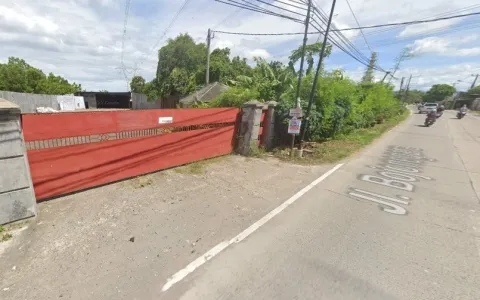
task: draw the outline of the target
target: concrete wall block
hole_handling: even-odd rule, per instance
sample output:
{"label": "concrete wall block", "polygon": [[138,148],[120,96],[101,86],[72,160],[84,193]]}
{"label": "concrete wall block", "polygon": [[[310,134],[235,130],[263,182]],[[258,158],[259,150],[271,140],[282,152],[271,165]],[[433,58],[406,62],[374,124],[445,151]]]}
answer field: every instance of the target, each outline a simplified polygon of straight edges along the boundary
{"label": "concrete wall block", "polygon": [[0,177],[0,193],[29,187],[30,185],[28,173],[27,174],[28,170],[25,165],[25,160],[23,156],[18,157],[3,159],[0,158],[0,170],[2,170]]}
{"label": "concrete wall block", "polygon": [[2,118],[0,118],[0,157],[8,157],[12,156],[23,155],[24,151],[19,126],[20,126],[18,120],[11,119],[2,121]]}
{"label": "concrete wall block", "polygon": [[257,140],[260,129],[261,118],[262,110],[264,105],[255,100],[245,103],[242,109],[242,117],[241,121],[240,128],[239,138],[237,146],[237,153],[242,155],[246,155],[250,152],[250,148],[253,143]]}
{"label": "concrete wall block", "polygon": [[35,216],[36,212],[36,205],[34,201],[31,201],[33,193],[32,188],[20,190],[0,194],[0,224],[4,224],[19,220],[26,218]]}
{"label": "concrete wall block", "polygon": [[267,103],[267,110],[266,115],[264,121],[264,126],[263,143],[264,145],[267,150],[271,150],[273,148],[274,144],[274,138],[275,132],[274,128],[275,124],[275,108],[277,104],[277,102],[273,101],[271,101]]}
{"label": "concrete wall block", "polygon": [[49,95],[35,94],[21,93],[5,91],[0,91],[0,98],[2,98],[18,105],[23,113],[35,113],[37,107],[50,107],[59,111],[60,107],[57,101],[57,95]]}

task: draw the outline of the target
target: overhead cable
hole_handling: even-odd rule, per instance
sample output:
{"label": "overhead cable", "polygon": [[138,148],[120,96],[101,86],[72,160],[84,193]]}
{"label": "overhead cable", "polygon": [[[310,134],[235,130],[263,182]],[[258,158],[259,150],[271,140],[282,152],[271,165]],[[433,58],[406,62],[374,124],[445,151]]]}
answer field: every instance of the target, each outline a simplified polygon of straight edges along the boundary
{"label": "overhead cable", "polygon": [[[436,22],[444,20],[459,18],[477,15],[480,15],[480,12],[473,12],[475,13],[463,14],[440,18],[425,20],[420,20],[403,22],[393,23],[380,24],[368,26],[355,27],[347,28],[343,28],[332,30],[330,31],[336,32],[351,31],[356,30],[376,28],[403,25],[410,25],[426,23]],[[226,34],[235,35],[241,35],[264,36],[272,36],[293,35],[303,35],[303,32],[283,33],[255,33],[235,32],[219,31],[215,32]],[[320,32],[308,32],[308,34],[317,34]],[[223,2],[220,0],[216,0],[214,1]],[[301,20],[298,21],[302,22]]]}
{"label": "overhead cable", "polygon": [[[357,18],[350,4],[349,0],[346,0],[346,2],[355,20],[358,27],[361,27]],[[362,29],[360,29],[360,31],[365,42],[365,43],[369,49],[372,54],[373,52],[373,51],[368,42],[364,33]]]}
{"label": "overhead cable", "polygon": [[[161,36],[155,43],[148,53],[152,52],[157,46],[160,41],[165,37],[167,33],[171,28],[174,24],[187,5],[191,0],[185,0],[181,7],[179,9],[176,13],[173,18],[168,25]],[[145,53],[139,63],[135,65],[135,72],[143,62],[145,58]]]}
{"label": "overhead cable", "polygon": [[256,12],[264,14],[278,17],[288,19],[294,22],[302,24],[304,23],[304,21],[290,16],[279,14],[265,9],[260,7],[261,8],[257,8],[232,0],[214,0],[217,2],[237,7]]}

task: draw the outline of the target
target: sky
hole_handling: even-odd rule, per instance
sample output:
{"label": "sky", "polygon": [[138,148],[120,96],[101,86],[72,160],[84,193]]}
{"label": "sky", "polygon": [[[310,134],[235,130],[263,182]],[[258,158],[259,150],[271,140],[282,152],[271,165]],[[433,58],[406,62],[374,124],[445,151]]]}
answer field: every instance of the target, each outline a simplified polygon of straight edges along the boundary
{"label": "sky", "polygon": [[[181,0],[0,0],[0,62],[6,62],[9,56],[19,57],[47,73],[51,72],[81,84],[88,91],[107,90],[113,92],[126,91],[129,79],[134,75],[141,75],[147,80],[153,79],[157,64],[157,50],[172,38],[181,33],[188,33],[198,42],[204,42],[209,28],[219,31],[257,33],[303,32],[304,26],[293,21],[233,7],[213,0],[190,0],[186,2]],[[412,75],[411,88],[426,90],[438,83],[455,84],[458,90],[467,90],[473,81],[473,74],[480,73],[480,15],[469,17],[415,25],[376,29],[349,31],[342,32],[365,57],[370,57],[372,50],[378,53],[378,65],[384,70],[392,70],[396,59],[407,46],[413,57],[403,61],[391,82],[398,87],[402,78]],[[348,0],[356,17],[356,21],[345,0],[337,0],[333,21],[336,28],[346,28],[369,25],[427,19],[442,16],[480,11],[478,0],[398,0],[394,1],[378,0]],[[268,60],[287,61],[290,51],[301,45],[303,36],[248,36],[216,33],[212,42],[212,48],[230,47],[232,55],[247,57],[251,63],[253,56],[261,56]],[[360,80],[366,67],[334,46],[333,54],[325,60],[326,69],[343,69],[350,78]],[[262,0],[292,11],[283,13],[302,19],[305,11],[297,7],[302,0]],[[328,14],[331,7],[332,0],[313,0],[314,4]],[[313,34],[309,36],[309,44],[317,41],[319,35]],[[375,75],[376,80],[381,80],[385,73],[378,71]],[[247,0],[263,6],[267,6],[255,0]],[[282,10],[269,6],[277,12]]]}

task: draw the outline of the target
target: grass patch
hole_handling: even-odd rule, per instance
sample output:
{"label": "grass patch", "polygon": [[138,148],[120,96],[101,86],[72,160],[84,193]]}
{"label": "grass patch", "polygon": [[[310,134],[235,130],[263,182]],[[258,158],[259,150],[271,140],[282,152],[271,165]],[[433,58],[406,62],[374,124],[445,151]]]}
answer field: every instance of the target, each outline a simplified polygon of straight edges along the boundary
{"label": "grass patch", "polygon": [[9,240],[13,237],[10,233],[3,233],[0,238],[0,242],[5,242]]}
{"label": "grass patch", "polygon": [[252,142],[249,152],[247,155],[247,157],[263,158],[266,153],[266,149],[262,146],[257,145],[256,142]]}
{"label": "grass patch", "polygon": [[214,163],[218,162],[224,159],[227,156],[222,156],[214,158],[200,161],[191,163],[186,165],[175,168],[174,171],[180,174],[201,175],[205,173],[206,171],[206,167],[211,164]]}
{"label": "grass patch", "polygon": [[5,227],[1,225],[0,226],[0,242],[4,242],[10,240],[13,236],[9,233],[7,231]]}
{"label": "grass patch", "polygon": [[144,175],[144,176],[137,177],[133,179],[132,179],[131,183],[135,189],[138,189],[143,188],[149,186],[154,182],[152,178],[148,175]]}
{"label": "grass patch", "polygon": [[342,135],[332,139],[319,143],[314,144],[309,150],[309,153],[305,152],[303,158],[291,158],[289,155],[289,149],[282,150],[274,152],[276,156],[283,160],[289,161],[302,164],[316,164],[331,163],[339,161],[351,155],[372,142],[386,132],[404,120],[409,116],[409,111],[407,111],[403,114],[388,120],[382,124],[378,124],[371,128],[358,129],[347,135]]}

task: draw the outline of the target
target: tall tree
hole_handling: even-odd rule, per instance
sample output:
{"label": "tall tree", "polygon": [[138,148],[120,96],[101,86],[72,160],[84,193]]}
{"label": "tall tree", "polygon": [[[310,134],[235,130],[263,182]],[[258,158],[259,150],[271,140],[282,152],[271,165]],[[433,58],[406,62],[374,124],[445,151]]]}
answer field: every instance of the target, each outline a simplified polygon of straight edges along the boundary
{"label": "tall tree", "polygon": [[[174,39],[169,39],[166,45],[161,48],[158,52],[158,57],[159,61],[157,67],[157,75],[156,80],[161,94],[165,95],[189,93],[193,91],[196,85],[191,85],[191,79],[195,77],[202,65],[204,66],[206,62],[206,45],[203,43],[196,44],[191,36],[187,34],[181,34]],[[173,76],[178,79],[180,75],[182,82],[177,84],[172,84],[173,79],[169,76]],[[184,79],[188,76],[188,80]],[[176,71],[172,74],[175,69]]]}
{"label": "tall tree", "polygon": [[364,75],[362,78],[362,83],[373,83],[374,81],[374,72],[377,61],[377,54],[376,52],[372,52],[370,60],[368,66]]}
{"label": "tall tree", "polygon": [[436,84],[431,87],[426,93],[423,97],[424,102],[438,102],[444,100],[445,97],[453,95],[456,91],[455,87],[451,85],[445,84]]}
{"label": "tall tree", "polygon": [[146,82],[144,78],[141,76],[137,76],[139,75],[132,77],[130,84],[131,91],[135,93],[143,93],[144,91],[145,86]]}
{"label": "tall tree", "polygon": [[[305,58],[307,65],[306,74],[310,74],[312,72],[314,64],[314,58],[320,54],[322,46],[322,42],[317,42],[312,44],[306,45],[305,50]],[[289,64],[292,69],[293,65],[301,59],[302,55],[302,45],[296,49],[292,51],[289,57],[290,62]],[[325,57],[328,57],[331,53],[332,48],[330,44],[325,48]]]}

